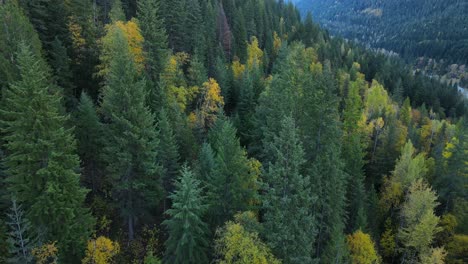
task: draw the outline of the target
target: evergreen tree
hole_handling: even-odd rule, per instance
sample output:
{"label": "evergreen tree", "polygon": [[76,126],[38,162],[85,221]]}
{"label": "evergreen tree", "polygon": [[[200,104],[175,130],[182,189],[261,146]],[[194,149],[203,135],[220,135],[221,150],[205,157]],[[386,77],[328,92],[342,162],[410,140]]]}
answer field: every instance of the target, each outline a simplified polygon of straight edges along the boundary
{"label": "evergreen tree", "polygon": [[8,224],[10,231],[8,235],[9,252],[10,256],[7,260],[8,263],[32,263],[33,256],[32,255],[32,250],[36,242],[37,242],[34,236],[31,224],[25,216],[21,206],[15,201],[17,200],[12,200],[12,203],[10,211],[11,212],[7,214],[8,218],[7,226]]}
{"label": "evergreen tree", "polygon": [[181,175],[175,184],[175,191],[170,196],[172,203],[172,208],[166,211],[170,218],[162,223],[168,228],[169,238],[165,243],[166,247],[165,259],[169,263],[207,263],[208,261],[206,250],[208,247],[208,231],[207,224],[203,222],[202,217],[207,208],[204,203],[205,197],[202,195],[201,182],[196,180],[192,172],[186,166],[181,170]]}
{"label": "evergreen tree", "polygon": [[112,7],[109,13],[109,17],[111,22],[124,21],[126,21],[126,19],[122,4],[121,0],[113,0],[112,3]]}
{"label": "evergreen tree", "polygon": [[129,51],[127,41],[122,31],[117,28],[112,43],[114,52],[110,60],[109,72],[106,78],[106,86],[103,93],[102,111],[104,116],[105,126],[107,133],[107,140],[105,150],[105,159],[107,163],[107,172],[112,177],[113,185],[112,192],[122,216],[128,225],[128,237],[131,241],[134,237],[135,221],[155,205],[161,197],[161,175],[160,168],[157,162],[157,150],[159,142],[154,117],[146,105],[145,83],[140,77],[136,69],[132,56]]}
{"label": "evergreen tree", "polygon": [[162,0],[162,9],[164,17],[164,21],[166,28],[168,36],[169,46],[174,52],[185,51],[185,37],[188,33],[184,27],[186,26],[187,13],[186,0]]}
{"label": "evergreen tree", "polygon": [[104,128],[98,117],[94,104],[90,97],[84,92],[81,95],[80,100],[75,113],[75,134],[78,144],[78,153],[82,162],[83,182],[95,194],[98,192],[105,192],[109,183],[109,179],[104,174],[104,166],[102,158],[104,143]]}
{"label": "evergreen tree", "polygon": [[349,175],[347,191],[348,205],[348,229],[353,232],[359,229],[365,230],[366,226],[366,205],[367,197],[365,189],[365,177],[363,169],[364,165],[364,159],[365,153],[363,147],[362,136],[358,129],[358,123],[360,120],[363,106],[361,98],[359,94],[361,83],[357,81],[351,83],[345,103],[345,108],[343,112],[344,137],[343,142],[343,159],[345,163],[344,171]]}
{"label": "evergreen tree", "polygon": [[169,194],[173,192],[173,185],[176,179],[179,172],[179,163],[178,165],[179,157],[178,148],[174,133],[170,123],[169,124],[168,115],[164,109],[160,111],[158,123],[160,143],[159,145],[158,158],[163,169],[162,180],[163,184],[166,194]]}
{"label": "evergreen tree", "polygon": [[240,146],[239,141],[236,135],[236,131],[231,122],[224,117],[218,117],[208,136],[209,142],[213,148],[215,155],[215,167],[213,172],[207,182],[207,190],[208,202],[210,206],[209,212],[211,219],[212,227],[215,227],[223,223],[237,212],[248,209],[255,199],[256,195],[256,180],[249,175],[248,159],[245,150]]}
{"label": "evergreen tree", "polygon": [[17,60],[16,56],[18,49],[18,44],[22,42],[29,44],[33,53],[37,56],[41,56],[42,52],[42,45],[37,33],[28,18],[20,7],[17,1],[5,1],[0,6],[0,20],[3,25],[0,30],[0,65],[3,65],[0,68],[0,88],[4,88],[11,82],[19,80],[20,78],[19,70],[16,66]]}
{"label": "evergreen tree", "polygon": [[199,179],[205,186],[209,184],[209,178],[210,180],[213,176],[214,171],[215,167],[215,157],[214,152],[210,144],[205,142],[202,146],[198,157],[197,167],[198,175]]}
{"label": "evergreen tree", "polygon": [[90,234],[93,220],[88,211],[83,205],[87,191],[79,186],[79,176],[76,172],[79,167],[79,159],[75,152],[75,141],[71,130],[64,127],[69,118],[64,116],[61,104],[62,96],[49,83],[49,73],[42,67],[41,59],[32,53],[28,46],[21,44],[18,56],[18,65],[21,76],[21,80],[14,83],[5,92],[5,100],[1,110],[1,127],[4,134],[5,146],[7,156],[5,163],[8,169],[8,181],[10,190],[20,203],[24,204],[27,218],[31,220],[34,227],[38,229],[47,228],[45,239],[57,242],[60,252],[61,259],[74,259],[81,254],[87,239]]}
{"label": "evergreen tree", "polygon": [[265,210],[264,218],[265,222],[265,235],[268,243],[277,257],[281,258],[284,263],[311,263],[313,254],[313,245],[316,233],[316,223],[310,206],[315,198],[311,191],[309,177],[303,175],[305,159],[304,158],[304,153],[294,121],[291,117],[284,117],[282,123],[282,128],[278,135],[274,138],[273,144],[270,145],[273,163],[269,165],[268,172],[265,176],[265,193],[263,197],[263,206]]}
{"label": "evergreen tree", "polygon": [[144,39],[144,49],[146,53],[145,59],[146,63],[146,69],[152,81],[156,82],[159,80],[159,76],[163,71],[168,59],[167,35],[164,27],[164,23],[159,0],[140,0],[138,3],[138,9],[137,16],[142,35]]}

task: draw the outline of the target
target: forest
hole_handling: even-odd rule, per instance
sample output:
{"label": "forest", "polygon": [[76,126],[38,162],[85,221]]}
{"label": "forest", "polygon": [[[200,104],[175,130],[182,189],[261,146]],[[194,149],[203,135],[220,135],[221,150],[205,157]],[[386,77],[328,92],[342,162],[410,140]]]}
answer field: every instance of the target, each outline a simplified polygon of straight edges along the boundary
{"label": "forest", "polygon": [[414,71],[400,58],[369,50],[354,42],[332,36],[318,25],[310,13],[304,16],[291,2],[273,0],[0,0],[0,263],[67,263],[100,264],[115,263],[260,264],[343,263],[370,264],[383,263],[460,264],[468,262],[468,101],[452,87]]}
{"label": "forest", "polygon": [[400,0],[294,0],[303,14],[310,10],[320,23],[329,29],[333,33],[377,47],[383,48],[397,52],[407,59],[413,60],[419,57],[427,57],[438,60],[445,59],[452,63],[463,64],[468,64],[468,18],[466,14],[468,10],[468,2],[461,0],[416,0],[410,1]]}

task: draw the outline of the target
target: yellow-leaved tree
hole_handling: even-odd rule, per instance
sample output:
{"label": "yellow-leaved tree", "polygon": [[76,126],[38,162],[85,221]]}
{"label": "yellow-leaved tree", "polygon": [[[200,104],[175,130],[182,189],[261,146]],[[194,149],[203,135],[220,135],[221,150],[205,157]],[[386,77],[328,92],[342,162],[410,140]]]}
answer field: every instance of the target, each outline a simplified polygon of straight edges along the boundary
{"label": "yellow-leaved tree", "polygon": [[[261,241],[256,232],[248,232],[240,220],[245,219],[238,215],[235,222],[230,221],[225,224],[225,226],[217,230],[217,236],[215,248],[217,258],[216,263],[225,264],[280,264],[281,262],[275,258],[266,244]],[[249,216],[250,219],[253,215],[251,213],[244,216]]]}
{"label": "yellow-leaved tree", "polygon": [[99,66],[99,70],[98,74],[102,76],[106,76],[109,71],[109,66],[112,54],[117,54],[111,49],[116,46],[111,44],[113,40],[118,31],[121,31],[125,37],[128,43],[128,48],[133,58],[136,67],[139,73],[144,69],[144,58],[143,43],[144,39],[141,33],[138,25],[136,21],[133,19],[127,22],[117,21],[113,23],[106,26],[106,35],[100,40],[101,48],[102,49],[100,58],[101,62]]}
{"label": "yellow-leaved tree", "polygon": [[247,66],[249,69],[253,69],[255,67],[260,67],[262,62],[263,56],[263,51],[259,48],[259,44],[258,40],[254,35],[251,39],[251,41],[248,45],[247,49],[248,57],[247,62]]}
{"label": "yellow-leaved tree", "polygon": [[118,243],[111,240],[103,236],[101,236],[96,239],[91,239],[93,240],[88,241],[87,247],[84,259],[82,261],[83,264],[106,264],[111,263],[113,257],[120,252],[120,247]]}
{"label": "yellow-leaved tree", "polygon": [[216,120],[219,113],[222,109],[224,105],[224,99],[221,95],[221,90],[216,80],[211,77],[207,82],[203,83],[201,90],[201,96],[199,101],[197,110],[196,114],[197,118],[197,127],[204,129],[210,128]]}
{"label": "yellow-leaved tree", "polygon": [[347,242],[350,253],[350,256],[353,264],[375,264],[380,263],[380,257],[377,253],[374,243],[371,238],[369,234],[363,233],[360,229],[353,234],[347,236]]}

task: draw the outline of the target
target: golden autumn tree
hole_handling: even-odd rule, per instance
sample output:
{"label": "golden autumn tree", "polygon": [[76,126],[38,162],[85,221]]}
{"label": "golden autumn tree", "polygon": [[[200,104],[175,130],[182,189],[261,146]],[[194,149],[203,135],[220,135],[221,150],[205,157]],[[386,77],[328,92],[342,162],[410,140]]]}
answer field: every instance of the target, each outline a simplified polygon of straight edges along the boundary
{"label": "golden autumn tree", "polygon": [[54,242],[46,244],[45,244],[32,250],[32,255],[33,255],[35,259],[37,264],[57,264],[58,254],[58,250]]}
{"label": "golden autumn tree", "polygon": [[111,240],[103,236],[101,236],[96,239],[91,239],[93,240],[88,241],[87,248],[85,254],[86,254],[82,262],[84,264],[105,264],[112,263],[112,258],[120,252],[120,247],[118,243]]}
{"label": "golden autumn tree", "polygon": [[360,229],[353,234],[347,236],[347,242],[350,253],[350,256],[353,264],[373,264],[380,263],[380,258],[376,251],[374,243],[371,238],[369,234],[363,233]]}
{"label": "golden autumn tree", "polygon": [[216,80],[211,77],[207,82],[203,83],[201,90],[201,96],[198,104],[198,108],[196,112],[197,120],[197,126],[200,128],[205,129],[211,126],[216,120],[216,118],[224,106],[224,99],[221,95],[221,90]]}
{"label": "golden autumn tree", "polygon": [[127,41],[130,54],[131,54],[138,72],[142,72],[144,68],[144,56],[143,45],[144,39],[141,33],[138,25],[134,19],[127,22],[117,21],[113,23],[106,26],[106,34],[100,41],[101,46],[102,50],[100,58],[101,62],[101,65],[99,65],[99,70],[98,74],[105,77],[108,73],[112,54],[116,54],[113,50],[112,40],[115,39],[115,34],[117,34],[117,31],[121,31],[125,37]]}
{"label": "golden autumn tree", "polygon": [[[257,233],[247,231],[239,221],[234,222],[228,221],[225,226],[217,230],[217,238],[215,244],[215,249],[217,258],[216,263],[223,264],[280,264],[281,262],[274,257],[267,245],[260,240]],[[240,220],[241,218],[237,216],[235,219]]]}
{"label": "golden autumn tree", "polygon": [[263,57],[263,51],[259,48],[259,44],[258,40],[254,35],[251,39],[251,41],[248,45],[247,50],[248,55],[247,62],[247,67],[250,69],[261,66],[262,61]]}

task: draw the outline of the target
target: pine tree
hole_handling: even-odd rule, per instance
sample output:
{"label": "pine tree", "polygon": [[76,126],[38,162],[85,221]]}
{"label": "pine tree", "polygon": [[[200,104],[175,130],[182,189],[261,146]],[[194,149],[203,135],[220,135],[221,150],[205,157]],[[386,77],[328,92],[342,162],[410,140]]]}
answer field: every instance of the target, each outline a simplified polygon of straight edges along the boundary
{"label": "pine tree", "polygon": [[109,13],[109,17],[112,23],[113,22],[122,21],[126,21],[126,19],[122,4],[121,0],[113,0],[112,3],[112,7]]}
{"label": "pine tree", "polygon": [[345,163],[344,171],[349,175],[347,191],[348,205],[348,229],[353,232],[359,229],[365,230],[367,217],[366,208],[367,195],[365,189],[365,177],[363,169],[364,165],[364,158],[365,154],[362,140],[362,136],[358,129],[358,125],[361,115],[363,106],[361,98],[359,94],[360,86],[360,82],[351,82],[347,97],[345,101],[345,108],[343,112],[344,137],[343,140],[343,159]]}
{"label": "pine tree", "polygon": [[215,167],[213,172],[207,180],[207,190],[208,202],[210,206],[209,212],[211,219],[212,227],[216,227],[220,225],[239,211],[247,210],[256,197],[256,179],[250,177],[249,173],[248,160],[246,152],[240,145],[239,140],[236,135],[236,131],[231,122],[224,117],[218,117],[208,136],[209,142],[213,148],[215,155]]}
{"label": "pine tree", "polygon": [[1,110],[1,127],[4,134],[5,146],[7,156],[5,163],[8,168],[8,181],[10,190],[20,203],[24,205],[27,218],[31,220],[34,227],[39,228],[45,227],[47,231],[45,239],[56,241],[61,253],[61,259],[73,259],[80,254],[90,234],[93,220],[88,211],[83,205],[87,191],[79,186],[79,176],[76,172],[79,167],[79,159],[75,152],[75,141],[71,130],[64,127],[69,118],[62,114],[61,94],[49,85],[49,73],[42,67],[43,63],[40,58],[33,54],[28,46],[21,44],[18,56],[18,65],[21,75],[21,80],[14,83],[5,92],[5,100]]}
{"label": "pine tree", "polygon": [[114,52],[110,59],[109,73],[106,77],[106,86],[103,93],[102,109],[108,138],[105,149],[105,159],[107,163],[107,171],[113,182],[113,195],[122,216],[128,225],[128,237],[131,241],[134,237],[134,230],[137,217],[143,217],[147,211],[155,205],[161,197],[160,167],[157,163],[158,136],[155,126],[155,119],[146,105],[145,83],[140,77],[135,66],[132,56],[129,51],[124,34],[120,29],[116,29],[112,43]]}
{"label": "pine tree", "polygon": [[273,144],[270,145],[273,163],[269,165],[268,172],[265,176],[265,193],[262,199],[265,212],[264,216],[265,222],[265,235],[268,243],[277,257],[281,258],[284,263],[311,263],[313,254],[313,245],[316,233],[316,223],[310,206],[315,198],[311,191],[309,177],[303,175],[305,159],[304,158],[304,153],[294,121],[291,117],[284,117],[282,123],[282,128],[278,135],[274,138]]}
{"label": "pine tree", "polygon": [[72,73],[70,67],[70,60],[67,54],[66,48],[61,41],[57,38],[55,38],[51,45],[50,64],[54,72],[56,79],[58,85],[63,88],[64,92],[65,105],[69,109],[76,104],[76,93],[74,85],[72,82]]}
{"label": "pine tree", "polygon": [[78,153],[82,161],[83,175],[83,182],[88,188],[92,190],[93,194],[97,192],[106,192],[106,188],[109,183],[109,179],[104,174],[104,166],[102,158],[104,145],[104,131],[103,126],[99,119],[93,101],[84,91],[81,95],[80,100],[75,113],[75,134],[78,144]]}
{"label": "pine tree", "polygon": [[156,83],[159,79],[159,76],[163,71],[168,59],[167,35],[164,26],[164,22],[162,18],[162,14],[159,0],[140,0],[138,3],[138,9],[137,16],[142,35],[144,39],[144,49],[146,53],[145,59],[146,63],[146,69],[152,81]]}
{"label": "pine tree", "polygon": [[206,210],[206,206],[204,202],[205,198],[202,194],[201,182],[196,180],[192,172],[186,166],[181,170],[181,175],[175,184],[175,191],[170,196],[172,203],[172,208],[166,211],[170,218],[162,223],[168,228],[169,237],[165,244],[166,248],[165,258],[168,263],[207,263],[208,261],[206,250],[208,247],[208,229],[207,224],[203,222],[202,217]]}
{"label": "pine tree", "polygon": [[[0,68],[0,88],[6,87],[10,83],[20,79],[19,71],[16,65],[17,60],[16,56],[18,49],[18,44],[22,42],[29,44],[33,53],[37,56],[41,56],[42,52],[42,45],[38,35],[28,18],[20,7],[17,1],[6,1],[0,5],[0,20],[3,26],[0,29],[0,65],[3,65]],[[10,32],[16,32],[13,34]]]}
{"label": "pine tree", "polygon": [[163,172],[162,176],[163,186],[167,195],[173,192],[173,185],[176,179],[179,172],[179,157],[178,148],[174,133],[170,123],[169,124],[168,115],[164,109],[160,111],[158,123],[159,133],[160,142],[158,150],[158,159],[163,168]]}
{"label": "pine tree", "polygon": [[210,144],[205,142],[206,143],[203,143],[198,156],[197,165],[197,174],[198,178],[205,186],[209,184],[209,179],[211,179],[214,172],[215,166],[215,157],[214,152]]}
{"label": "pine tree", "polygon": [[8,224],[10,231],[8,235],[9,252],[10,256],[7,260],[8,263],[32,263],[33,256],[31,252],[37,241],[34,236],[31,224],[25,216],[21,206],[15,201],[17,200],[12,200],[12,203],[10,211],[11,212],[7,214],[8,218],[7,226]]}
{"label": "pine tree", "polygon": [[185,44],[185,37],[187,32],[184,28],[186,24],[187,15],[186,2],[185,0],[162,0],[162,4],[161,8],[163,12],[164,17],[164,21],[168,35],[169,47],[175,52],[186,51],[184,50]]}

